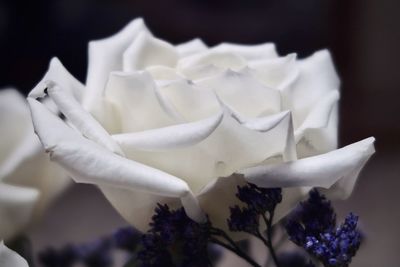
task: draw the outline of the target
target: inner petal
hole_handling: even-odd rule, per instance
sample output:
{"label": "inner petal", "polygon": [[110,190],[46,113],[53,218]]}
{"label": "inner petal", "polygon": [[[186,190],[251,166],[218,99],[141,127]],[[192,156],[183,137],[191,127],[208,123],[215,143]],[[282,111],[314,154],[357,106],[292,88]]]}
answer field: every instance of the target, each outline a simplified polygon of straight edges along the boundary
{"label": "inner petal", "polygon": [[241,114],[248,117],[254,117],[263,116],[276,113],[281,110],[281,104],[280,91],[272,89],[266,87],[259,82],[251,75],[230,70],[227,70],[219,75],[196,81],[196,84],[214,90],[224,103],[230,106]]}
{"label": "inner petal", "polygon": [[146,72],[125,73],[119,72],[112,72],[106,87],[105,98],[109,101],[113,103],[121,121],[121,132],[131,132],[140,131],[167,126],[177,123],[177,118],[173,117],[168,111],[157,93],[157,88],[151,76]]}
{"label": "inner petal", "polygon": [[224,52],[233,53],[239,55],[247,60],[262,59],[279,57],[278,56],[274,43],[267,43],[255,45],[244,45],[228,43],[222,43],[212,48],[211,50],[219,52]]}
{"label": "inner petal", "polygon": [[[176,140],[168,141],[167,135],[171,138],[185,134],[180,126],[172,126],[168,128],[168,133],[163,134],[164,129],[152,130],[148,132],[140,133],[142,140],[140,143],[129,141],[129,137],[122,139],[117,137],[113,137],[124,151],[127,157],[153,167],[159,169],[183,179],[187,182],[194,193],[199,193],[203,187],[218,177],[225,177],[247,166],[254,166],[261,162],[265,159],[278,153],[284,153],[287,136],[286,132],[291,129],[285,120],[266,131],[259,131],[253,130],[241,124],[233,118],[230,114],[224,113],[223,119],[211,134],[202,140],[194,143],[188,143],[184,146],[171,144],[185,138],[180,137]],[[152,146],[151,150],[145,148],[140,144],[147,143],[142,139],[147,137],[152,139],[151,144],[159,144],[158,149]],[[176,134],[170,134],[174,127],[176,127]],[[131,139],[135,139],[135,133],[132,133]],[[151,131],[157,131],[156,135],[151,133]],[[278,148],[277,143],[283,144]],[[162,143],[170,143],[170,145],[165,145]],[[158,137],[159,141],[155,141]]]}
{"label": "inner petal", "polygon": [[157,65],[161,65],[173,67],[176,65],[178,58],[178,54],[175,49],[172,45],[162,40],[154,38],[150,34],[146,32],[142,32],[137,37],[123,54],[123,71],[142,70],[148,66]]}
{"label": "inner petal", "polygon": [[236,54],[227,52],[221,52],[209,50],[201,54],[197,54],[180,59],[178,63],[178,69],[183,70],[190,67],[206,65],[213,65],[217,67],[227,69],[225,68],[230,68],[235,69],[243,67],[246,65],[246,60],[242,57]]}
{"label": "inner petal", "polygon": [[219,103],[214,92],[208,88],[204,88],[193,83],[187,80],[182,79],[167,84],[160,89],[161,94],[162,94],[171,102],[182,117],[187,121],[194,121],[206,118],[215,114],[219,112],[221,108]]}

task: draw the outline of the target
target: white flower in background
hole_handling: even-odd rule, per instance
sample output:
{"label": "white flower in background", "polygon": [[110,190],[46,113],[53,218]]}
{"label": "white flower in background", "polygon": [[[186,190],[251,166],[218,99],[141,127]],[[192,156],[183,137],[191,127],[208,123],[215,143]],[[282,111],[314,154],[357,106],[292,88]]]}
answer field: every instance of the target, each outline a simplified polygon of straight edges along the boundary
{"label": "white flower in background", "polygon": [[26,260],[22,257],[12,250],[5,246],[3,241],[1,241],[0,244],[0,266],[3,267],[28,267],[28,264]]}
{"label": "white flower in background", "polygon": [[[114,206],[131,224],[145,230],[157,202],[183,206],[190,217],[198,221],[203,219],[203,211],[208,214],[215,225],[224,228],[229,209],[235,202],[236,186],[246,180],[261,186],[285,188],[284,203],[280,205],[277,218],[282,216],[313,187],[331,188],[327,194],[344,197],[351,193],[360,170],[374,151],[372,137],[337,150],[337,108],[339,96],[339,81],[328,51],[320,51],[305,59],[297,60],[295,54],[279,57],[272,43],[252,46],[224,44],[209,48],[198,39],[176,46],[154,38],[140,19],[132,22],[115,36],[89,43],[89,64],[86,85],[82,85],[69,74],[57,59],[53,59],[44,78],[32,91],[29,98],[35,129],[51,158],[65,168],[77,182],[97,184]],[[68,120],[64,122],[33,98],[49,96]]]}
{"label": "white flower in background", "polygon": [[68,181],[65,174],[60,167],[55,164],[50,162],[33,130],[29,108],[24,97],[15,90],[11,89],[0,90],[0,239],[8,239],[13,237],[21,231],[33,220],[39,217],[52,199],[65,187]]}

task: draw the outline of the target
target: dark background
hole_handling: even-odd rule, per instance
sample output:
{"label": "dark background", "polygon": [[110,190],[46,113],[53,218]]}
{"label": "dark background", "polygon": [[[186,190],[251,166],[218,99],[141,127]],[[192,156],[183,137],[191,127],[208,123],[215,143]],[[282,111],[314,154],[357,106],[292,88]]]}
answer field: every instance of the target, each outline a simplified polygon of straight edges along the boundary
{"label": "dark background", "polygon": [[[372,135],[376,137],[377,153],[366,168],[352,197],[345,203],[337,203],[339,210],[344,213],[352,209],[360,214],[370,237],[368,245],[354,266],[397,266],[400,246],[395,237],[399,237],[400,199],[398,191],[400,187],[400,51],[400,0],[216,0],[149,0],[145,1],[125,0],[39,0],[35,1],[3,0],[0,5],[0,87],[13,86],[26,93],[38,82],[46,70],[50,57],[57,56],[72,74],[84,82],[87,64],[87,44],[89,40],[106,37],[116,32],[135,17],[141,16],[155,35],[173,43],[183,42],[195,37],[201,37],[209,46],[225,41],[250,44],[273,41],[282,55],[296,51],[302,58],[319,49],[329,48],[333,55],[342,83],[340,138],[341,145],[345,145]],[[71,214],[64,199],[50,211],[44,225],[54,228],[59,217],[78,216],[80,221],[91,220],[94,214],[108,214],[111,219],[117,216],[105,201],[101,210]],[[79,200],[89,206],[91,194],[99,198],[95,190],[76,187],[67,192],[67,199],[73,203]],[[46,239],[46,229],[39,227],[33,231],[33,236],[39,239],[38,243],[54,243],[54,239]],[[62,234],[58,233],[57,239],[73,238],[73,229],[76,225],[65,226]],[[110,230],[110,218],[105,224],[93,229],[95,234]],[[89,233],[81,230],[79,237],[91,237]]]}

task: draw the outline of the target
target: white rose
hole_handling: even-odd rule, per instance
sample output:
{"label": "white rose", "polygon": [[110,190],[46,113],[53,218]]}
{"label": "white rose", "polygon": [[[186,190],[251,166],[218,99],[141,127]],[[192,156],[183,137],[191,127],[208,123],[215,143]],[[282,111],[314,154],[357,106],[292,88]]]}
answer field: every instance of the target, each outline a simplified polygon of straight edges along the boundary
{"label": "white rose", "polygon": [[[278,56],[272,43],[252,46],[224,44],[209,48],[198,39],[176,46],[154,38],[140,19],[132,22],[116,35],[106,39],[90,42],[88,74],[85,89],[63,67],[57,59],[53,60],[45,77],[31,92],[29,101],[36,131],[52,159],[64,167],[77,182],[97,184],[118,211],[131,223],[140,229],[146,229],[157,202],[183,206],[190,217],[198,221],[204,219],[204,212],[208,214],[215,225],[225,228],[229,207],[235,203],[236,186],[246,180],[261,186],[284,188],[284,203],[280,205],[277,217],[284,215],[293,204],[303,197],[311,187],[333,188],[328,193],[345,197],[350,194],[360,170],[374,151],[372,137],[337,150],[337,107],[339,96],[339,81],[328,51],[321,51],[303,60],[297,60],[294,54],[283,57]],[[33,98],[43,96],[45,87],[47,93],[67,119],[66,124]]]}
{"label": "white rose", "polygon": [[31,119],[30,112],[25,98],[15,90],[12,89],[0,90],[0,208],[0,240],[12,238],[26,227],[28,223],[40,216],[49,203],[66,185],[68,181],[59,166],[50,162],[43,150],[38,138],[34,135]]}

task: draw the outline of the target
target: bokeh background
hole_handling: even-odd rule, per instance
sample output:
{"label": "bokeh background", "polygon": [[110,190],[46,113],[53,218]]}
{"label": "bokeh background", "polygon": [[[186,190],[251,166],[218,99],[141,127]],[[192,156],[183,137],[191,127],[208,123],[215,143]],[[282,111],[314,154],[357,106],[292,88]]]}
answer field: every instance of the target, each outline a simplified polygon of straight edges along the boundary
{"label": "bokeh background", "polygon": [[[37,83],[45,72],[50,58],[56,55],[72,74],[82,81],[85,80],[87,61],[87,41],[110,36],[134,18],[142,16],[155,35],[173,43],[180,43],[199,36],[210,46],[224,41],[251,44],[266,42],[275,42],[281,55],[295,52],[302,58],[322,48],[330,48],[342,82],[340,144],[345,145],[372,135],[376,137],[377,152],[363,172],[355,192],[348,201],[335,203],[341,216],[352,210],[361,216],[362,226],[367,236],[365,243],[352,266],[357,267],[397,267],[400,261],[400,193],[400,15],[400,1],[394,0],[221,0],[40,0],[34,1],[10,0],[0,0],[0,88],[12,86],[26,93]],[[48,211],[42,224],[34,226],[29,232],[38,251],[47,245],[60,245],[72,241],[87,241],[109,233],[112,229],[125,223],[93,186],[74,185]],[[241,266],[239,262],[229,266]]]}

